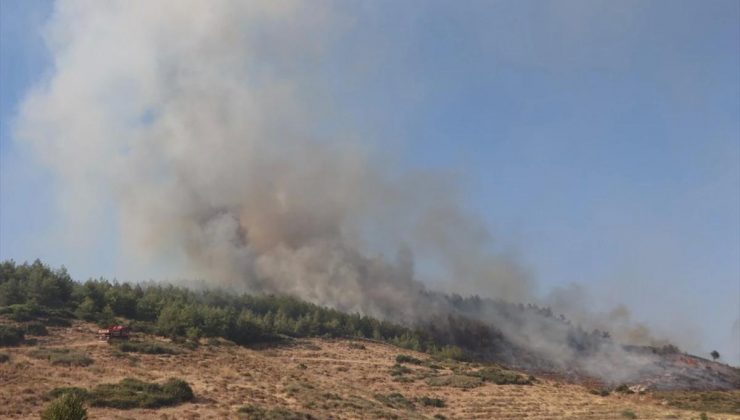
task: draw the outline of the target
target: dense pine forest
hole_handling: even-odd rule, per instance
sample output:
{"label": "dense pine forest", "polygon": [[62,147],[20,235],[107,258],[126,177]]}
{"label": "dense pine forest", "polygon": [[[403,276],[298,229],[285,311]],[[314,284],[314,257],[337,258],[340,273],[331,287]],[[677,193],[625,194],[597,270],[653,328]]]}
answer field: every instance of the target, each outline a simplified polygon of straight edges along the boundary
{"label": "dense pine forest", "polygon": [[[170,285],[118,283],[99,278],[76,283],[64,268],[54,269],[37,260],[32,263],[17,264],[13,261],[0,262],[0,313],[18,322],[38,321],[43,325],[66,325],[71,318],[95,322],[102,327],[123,321],[136,330],[194,342],[203,337],[222,337],[240,344],[253,344],[278,341],[293,337],[353,337],[373,339],[388,342],[403,347],[458,358],[464,357],[461,349],[428,332],[357,314],[347,314],[287,296],[237,294],[216,290],[194,290]],[[6,331],[3,340],[13,340],[13,334]]]}

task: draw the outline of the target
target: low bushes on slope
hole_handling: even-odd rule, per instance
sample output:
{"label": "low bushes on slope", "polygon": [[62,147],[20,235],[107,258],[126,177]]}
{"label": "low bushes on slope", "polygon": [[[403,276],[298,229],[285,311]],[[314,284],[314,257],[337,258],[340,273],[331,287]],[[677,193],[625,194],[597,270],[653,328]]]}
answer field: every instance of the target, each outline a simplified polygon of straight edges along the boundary
{"label": "low bushes on slope", "polygon": [[351,342],[347,345],[350,349],[359,350],[366,350],[366,346],[364,344],[356,342]]}
{"label": "low bushes on slope", "polygon": [[194,396],[192,389],[186,382],[178,379],[170,379],[163,384],[149,383],[131,378],[127,378],[116,384],[104,384],[96,386],[89,394],[89,402],[94,406],[124,409],[141,408],[154,408],[174,405],[193,400]]}
{"label": "low bushes on slope", "polygon": [[402,354],[398,355],[397,355],[395,359],[398,364],[406,363],[418,365],[424,363],[419,359],[408,355]]}
{"label": "low bushes on slope", "polygon": [[45,336],[49,334],[48,330],[44,324],[40,322],[31,322],[24,325],[25,333],[29,335],[41,336]]}
{"label": "low bushes on slope", "polygon": [[509,384],[514,385],[532,385],[532,379],[515,372],[502,369],[493,365],[492,367],[486,367],[474,372],[470,373],[470,375],[476,376],[487,382],[491,382],[500,385],[505,385]]}
{"label": "low bushes on slope", "polygon": [[42,420],[85,420],[88,418],[87,414],[87,410],[84,406],[84,399],[79,395],[70,393],[62,395],[50,403],[42,412],[40,416]]}
{"label": "low bushes on slope", "polygon": [[153,341],[125,341],[123,342],[116,343],[116,348],[120,351],[129,353],[160,354],[178,354],[179,352],[177,349],[171,346]]}
{"label": "low bushes on slope", "polygon": [[436,407],[441,408],[446,406],[445,401],[442,399],[434,397],[433,397],[424,396],[418,399],[423,406]]}
{"label": "low bushes on slope", "polygon": [[94,362],[87,354],[66,348],[40,348],[30,352],[29,356],[39,359],[48,360],[52,365],[75,366],[88,366]]}
{"label": "low bushes on slope", "polygon": [[91,406],[123,409],[146,408],[155,408],[175,405],[194,400],[194,394],[188,383],[180,379],[172,378],[161,384],[145,382],[134,378],[126,378],[117,383],[99,385],[90,390],[75,387],[59,388],[52,390],[48,396],[53,397],[61,395],[75,395],[89,402]]}
{"label": "low bushes on slope", "polygon": [[390,372],[391,376],[396,376],[396,377],[413,372],[412,370],[400,364],[397,363],[391,367]]}
{"label": "low bushes on slope", "polygon": [[386,395],[382,394],[375,394],[374,397],[376,400],[384,404],[389,407],[398,409],[413,410],[415,407],[413,402],[409,400],[400,393],[391,393]]}
{"label": "low bushes on slope", "polygon": [[478,387],[483,383],[483,380],[479,377],[465,375],[453,374],[451,375],[446,375],[430,377],[425,381],[429,386],[436,387],[446,386],[467,389]]}
{"label": "low bushes on slope", "polygon": [[21,344],[24,340],[24,331],[19,328],[7,325],[0,325],[0,346],[17,346]]}
{"label": "low bushes on slope", "polygon": [[599,396],[606,397],[610,395],[610,391],[608,389],[600,388],[592,388],[594,389],[589,389],[589,393],[593,395],[597,395]]}

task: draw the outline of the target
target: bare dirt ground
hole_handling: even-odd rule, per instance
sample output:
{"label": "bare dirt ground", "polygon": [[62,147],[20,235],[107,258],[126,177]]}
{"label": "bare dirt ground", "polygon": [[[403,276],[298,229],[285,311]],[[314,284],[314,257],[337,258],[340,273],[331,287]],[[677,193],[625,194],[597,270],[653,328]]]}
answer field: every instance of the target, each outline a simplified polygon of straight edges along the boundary
{"label": "bare dirt ground", "polygon": [[[319,419],[379,418],[520,419],[621,419],[628,418],[651,419],[698,419],[702,413],[674,408],[652,395],[625,395],[612,393],[608,396],[593,395],[583,386],[541,378],[532,385],[498,385],[486,382],[479,386],[467,389],[447,385],[434,387],[426,383],[429,378],[474,370],[480,366],[458,362],[432,362],[438,366],[406,364],[411,371],[399,376],[390,374],[397,355],[406,354],[427,361],[430,356],[375,342],[321,339],[299,340],[289,345],[252,350],[225,342],[207,344],[173,355],[122,354],[113,346],[95,339],[95,325],[77,322],[70,328],[50,328],[51,335],[38,338],[38,345],[1,349],[10,356],[10,361],[0,364],[0,418],[36,418],[47,403],[46,394],[55,387],[70,386],[89,388],[98,384],[117,382],[126,377],[160,382],[170,377],[182,378],[191,384],[196,396],[195,402],[167,408],[123,410],[90,407],[90,418],[113,419],[207,419],[240,418],[239,409],[247,405],[268,410],[277,407],[307,414]],[[85,353],[95,361],[88,367],[52,366],[49,361],[32,358],[28,354],[37,346],[71,348]],[[442,399],[445,407],[424,406],[421,397]],[[710,419],[740,419],[740,415],[707,413]],[[390,403],[383,397],[393,393],[402,394],[401,403]],[[136,336],[137,339],[158,340],[154,337]]]}

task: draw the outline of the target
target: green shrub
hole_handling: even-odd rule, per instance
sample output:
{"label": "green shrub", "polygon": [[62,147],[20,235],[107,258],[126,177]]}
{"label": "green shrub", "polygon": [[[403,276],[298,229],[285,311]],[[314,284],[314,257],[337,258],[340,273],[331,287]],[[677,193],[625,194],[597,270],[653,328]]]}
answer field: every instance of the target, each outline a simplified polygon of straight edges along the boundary
{"label": "green shrub", "polygon": [[150,354],[178,354],[179,352],[174,348],[168,345],[152,341],[122,341],[115,344],[118,350],[124,352],[128,352]]}
{"label": "green shrub", "polygon": [[604,388],[600,389],[590,389],[589,392],[590,394],[605,397],[611,394],[610,393],[607,389],[602,389]]}
{"label": "green shrub", "polygon": [[399,393],[392,393],[387,395],[379,394],[375,394],[374,397],[375,399],[389,407],[399,409],[403,409],[412,410],[415,408],[413,402],[412,402]]}
{"label": "green shrub", "polygon": [[467,358],[465,354],[462,349],[456,346],[450,346],[448,345],[432,351],[432,355],[436,358],[441,359],[448,359],[460,361],[465,361]]}
{"label": "green shrub", "polygon": [[65,327],[69,327],[73,324],[69,320],[59,316],[50,316],[45,320],[43,322],[46,326]]}
{"label": "green shrub", "polygon": [[66,348],[39,348],[29,353],[29,356],[39,359],[44,359],[49,361],[52,365],[75,366],[87,366],[93,363],[93,361],[88,355]]}
{"label": "green shrub", "polygon": [[528,378],[515,372],[506,370],[496,367],[487,367],[473,373],[470,375],[476,376],[487,382],[492,382],[498,385],[512,384],[515,385],[531,385],[532,381]]}
{"label": "green shrub", "polygon": [[442,366],[438,364],[431,361],[427,361],[423,363],[423,365],[433,370],[438,370],[443,368]]}
{"label": "green shrub", "polygon": [[422,364],[422,360],[416,358],[408,355],[402,355],[404,354],[400,355],[396,355],[396,362],[400,364],[401,363],[408,363],[418,365]]}
{"label": "green shrub", "polygon": [[238,412],[241,417],[244,417],[250,420],[313,420],[315,418],[309,414],[290,410],[285,408],[279,407],[268,409],[253,405],[249,405],[239,408]]}
{"label": "green shrub", "polygon": [[[190,350],[195,350],[199,347],[200,343],[198,339],[198,341],[190,340],[188,340],[181,343],[178,343],[180,347]],[[180,352],[176,349],[173,350],[177,353],[174,354],[176,354]]]}
{"label": "green shrub", "polygon": [[106,328],[110,326],[118,323],[113,312],[110,305],[106,305],[100,312],[89,315],[86,319],[93,322],[100,328]]}
{"label": "green shrub", "polygon": [[73,393],[67,393],[52,401],[49,405],[41,414],[41,420],[87,420],[87,411],[83,404],[84,400],[80,396]]}
{"label": "green shrub", "polygon": [[25,325],[25,333],[30,335],[41,336],[45,336],[49,334],[47,329],[45,325],[39,322],[33,322]]}
{"label": "green shrub", "polygon": [[446,405],[443,399],[437,398],[424,396],[419,399],[419,401],[422,405],[426,406],[437,407],[441,408],[446,406]]}
{"label": "green shrub", "polygon": [[16,346],[21,344],[24,340],[24,331],[21,329],[16,327],[5,325],[0,325],[0,346]]}
{"label": "green shrub", "polygon": [[162,389],[164,393],[172,397],[176,401],[184,402],[187,401],[191,401],[195,398],[192,389],[186,381],[180,379],[174,378],[170,378],[162,385]]}
{"label": "green shrub", "polygon": [[427,384],[432,387],[447,386],[466,389],[474,388],[480,386],[483,382],[481,378],[465,375],[452,374],[454,375],[447,375],[431,377],[426,380]]}
{"label": "green shrub", "polygon": [[155,324],[151,322],[147,321],[135,320],[131,320],[129,323],[130,328],[134,331],[146,334],[155,335],[158,333],[157,328]]}
{"label": "green shrub", "polygon": [[391,376],[400,376],[412,372],[412,370],[404,366],[399,364],[396,364],[391,367],[390,372]]}
{"label": "green shrub", "polygon": [[622,384],[620,385],[614,389],[614,392],[622,393],[627,394],[634,394],[634,391],[630,390],[627,384]]}
{"label": "green shrub", "polygon": [[637,416],[633,411],[629,410],[625,410],[621,412],[622,417],[623,417],[631,419],[636,419],[637,417]]}
{"label": "green shrub", "polygon": [[146,408],[155,408],[165,406],[170,406],[193,400],[194,394],[187,382],[179,379],[169,379],[163,384],[149,383],[131,378],[126,378],[115,384],[101,384],[89,391],[87,398],[92,406],[103,407],[109,407],[121,409]]}

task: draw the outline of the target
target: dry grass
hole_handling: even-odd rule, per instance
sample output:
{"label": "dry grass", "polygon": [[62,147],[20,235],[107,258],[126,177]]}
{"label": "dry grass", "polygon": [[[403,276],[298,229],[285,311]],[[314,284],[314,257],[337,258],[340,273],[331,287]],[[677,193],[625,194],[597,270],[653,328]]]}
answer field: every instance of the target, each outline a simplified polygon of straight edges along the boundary
{"label": "dry grass", "polygon": [[[163,383],[168,377],[178,377],[190,384],[195,395],[195,401],[175,406],[124,410],[108,407],[88,407],[90,418],[222,419],[227,418],[328,418],[343,419],[366,418],[430,419],[441,416],[450,419],[545,419],[562,418],[585,419],[623,419],[622,413],[629,410],[640,419],[699,418],[701,411],[710,411],[704,406],[687,410],[664,403],[662,396],[613,393],[605,397],[590,394],[585,387],[546,379],[537,380],[530,385],[499,385],[482,377],[494,377],[499,368],[452,361],[431,361],[428,355],[404,350],[372,341],[313,339],[261,350],[236,346],[221,340],[204,341],[197,348],[170,355],[137,353],[135,359],[121,358],[117,348],[96,340],[95,325],[75,322],[72,327],[50,327],[48,336],[38,337],[39,345],[47,349],[66,349],[87,355],[96,362],[88,367],[53,365],[46,359],[36,359],[30,354],[39,347],[24,346],[3,349],[11,361],[0,364],[0,418],[37,418],[48,401],[49,391],[59,387],[79,387],[89,391],[102,384],[116,384],[128,377],[149,383]],[[401,353],[422,361],[419,365],[410,363],[403,366],[409,370],[396,377],[389,374]],[[709,418],[740,418],[732,414],[709,413]],[[137,339],[172,345],[154,337],[138,335]],[[737,393],[728,396],[737,400]],[[516,372],[517,377],[528,378]]]}
{"label": "dry grass", "polygon": [[298,412],[283,408],[278,407],[276,408],[265,408],[252,405],[249,405],[239,408],[238,413],[240,416],[249,420],[311,420],[315,418],[309,414]]}
{"label": "dry grass", "polygon": [[697,392],[675,391],[657,393],[654,397],[663,399],[668,405],[679,408],[716,413],[726,413],[740,415],[740,389],[733,391],[715,391]]}

